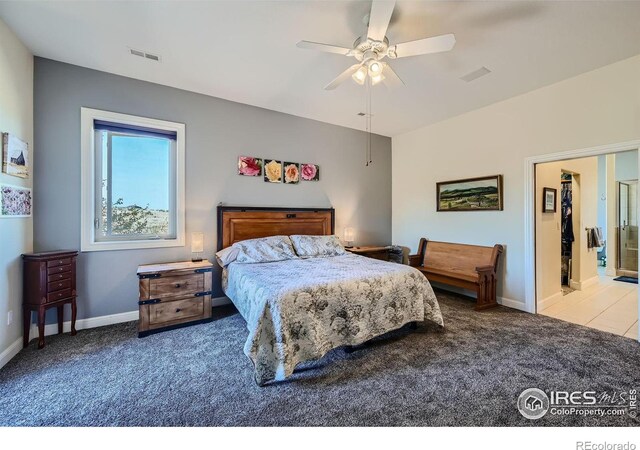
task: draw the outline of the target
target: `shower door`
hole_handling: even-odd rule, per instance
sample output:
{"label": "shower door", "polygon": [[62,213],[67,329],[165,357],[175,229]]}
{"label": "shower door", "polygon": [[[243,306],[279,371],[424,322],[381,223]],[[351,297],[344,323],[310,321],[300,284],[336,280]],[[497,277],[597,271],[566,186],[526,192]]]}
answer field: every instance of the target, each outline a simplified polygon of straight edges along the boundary
{"label": "shower door", "polygon": [[617,229],[618,241],[618,259],[617,274],[627,276],[638,277],[638,229],[636,205],[637,193],[637,180],[635,181],[618,182],[618,225]]}

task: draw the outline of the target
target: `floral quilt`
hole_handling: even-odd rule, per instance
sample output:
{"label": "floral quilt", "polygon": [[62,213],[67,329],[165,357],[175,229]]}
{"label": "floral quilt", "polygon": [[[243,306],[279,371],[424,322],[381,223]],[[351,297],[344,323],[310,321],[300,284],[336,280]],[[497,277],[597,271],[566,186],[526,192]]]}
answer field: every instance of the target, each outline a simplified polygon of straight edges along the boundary
{"label": "floral quilt", "polygon": [[256,382],[261,385],[271,380],[281,380],[293,373],[297,363],[320,358],[330,350],[345,345],[357,345],[414,321],[428,321],[443,326],[443,320],[437,300],[430,284],[420,272],[409,266],[348,254],[340,256],[302,259],[252,264],[231,263],[223,272],[222,287],[246,321],[249,333],[243,352],[254,362]]}

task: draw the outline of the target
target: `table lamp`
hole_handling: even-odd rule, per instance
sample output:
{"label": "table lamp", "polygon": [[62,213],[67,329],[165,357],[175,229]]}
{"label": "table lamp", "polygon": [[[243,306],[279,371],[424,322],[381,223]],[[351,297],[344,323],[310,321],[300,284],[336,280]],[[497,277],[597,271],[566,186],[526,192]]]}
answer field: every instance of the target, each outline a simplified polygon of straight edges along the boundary
{"label": "table lamp", "polygon": [[198,262],[202,261],[201,253],[204,251],[204,233],[200,232],[193,232],[191,235],[191,250],[193,254],[192,259],[193,262]]}

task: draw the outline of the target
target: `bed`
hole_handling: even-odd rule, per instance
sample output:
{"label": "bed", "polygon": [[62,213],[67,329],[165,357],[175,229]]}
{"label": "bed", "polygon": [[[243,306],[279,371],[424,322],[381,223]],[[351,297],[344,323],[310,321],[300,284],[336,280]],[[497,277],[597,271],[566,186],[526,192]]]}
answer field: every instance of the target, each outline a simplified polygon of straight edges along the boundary
{"label": "bed", "polygon": [[[285,261],[248,264],[232,262],[223,270],[222,281],[223,289],[246,321],[249,334],[243,350],[253,363],[255,380],[261,386],[272,380],[281,381],[291,374],[299,363],[320,358],[329,351],[340,346],[355,346],[412,322],[433,323],[442,328],[443,320],[437,300],[429,283],[421,273],[412,267],[346,253],[338,256],[290,259]],[[218,210],[218,248],[222,249],[245,239],[281,235],[330,235],[334,233],[334,209],[275,209],[227,207],[220,206]]]}

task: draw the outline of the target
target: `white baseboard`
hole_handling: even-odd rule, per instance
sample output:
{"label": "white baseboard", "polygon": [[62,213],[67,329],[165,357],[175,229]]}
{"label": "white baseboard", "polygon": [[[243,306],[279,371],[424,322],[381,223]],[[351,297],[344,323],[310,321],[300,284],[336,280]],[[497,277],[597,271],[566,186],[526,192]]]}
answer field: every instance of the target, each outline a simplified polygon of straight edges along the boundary
{"label": "white baseboard", "polygon": [[[137,310],[128,312],[76,320],[76,330],[87,329],[131,321],[137,321],[139,318],[139,312]],[[57,323],[45,325],[45,336],[53,335],[58,333],[58,327]],[[231,303],[227,297],[218,297],[212,299],[212,306],[221,306]],[[37,338],[38,334],[37,324],[32,324],[30,331],[30,340]],[[63,323],[63,332],[70,332],[71,326],[71,322],[67,321]]]}
{"label": "white baseboard", "polygon": [[537,308],[538,312],[539,312],[555,304],[559,303],[563,299],[563,295],[562,291],[560,291],[544,299],[540,300],[537,304]]}
{"label": "white baseboard", "polygon": [[[139,312],[137,310],[123,313],[94,317],[92,318],[80,319],[76,321],[76,329],[79,330],[94,328],[114,324],[138,320],[139,316]],[[45,325],[45,336],[53,335],[58,333],[58,327],[57,323]],[[30,331],[30,341],[38,337],[38,329],[36,324],[32,324]],[[71,321],[67,321],[63,323],[63,332],[70,332],[71,328]]]}
{"label": "white baseboard", "polygon": [[22,348],[22,343],[23,339],[21,337],[15,341],[6,349],[0,354],[0,368],[7,364],[15,355],[17,355]]}
{"label": "white baseboard", "polygon": [[570,280],[570,287],[577,290],[583,290],[587,288],[592,285],[596,284],[599,280],[599,276],[597,275],[595,276],[590,278],[586,280],[579,282],[572,280]]}
{"label": "white baseboard", "polygon": [[[535,312],[527,310],[525,302],[498,296],[496,299],[499,304],[503,306],[516,309],[527,312]],[[433,287],[443,290],[455,293],[464,295],[472,298],[476,298],[476,293],[470,290],[456,287],[439,283],[432,283]]]}
{"label": "white baseboard", "polygon": [[500,305],[511,308],[517,309],[526,312],[531,312],[533,311],[528,311],[524,302],[511,299],[503,297],[497,297],[497,301]]}
{"label": "white baseboard", "polygon": [[[137,321],[140,313],[137,310],[128,312],[83,319],[76,320],[76,329],[80,330],[93,328],[120,323],[132,321]],[[0,369],[22,350],[22,344],[23,338],[21,337],[14,342],[0,354]],[[45,336],[50,336],[58,333],[58,327],[57,323],[45,325]],[[226,297],[212,298],[212,306],[220,306],[229,304],[232,302]],[[36,324],[32,324],[30,330],[30,341],[38,337],[38,329]],[[71,322],[67,321],[63,323],[63,332],[68,333],[71,329]]]}

